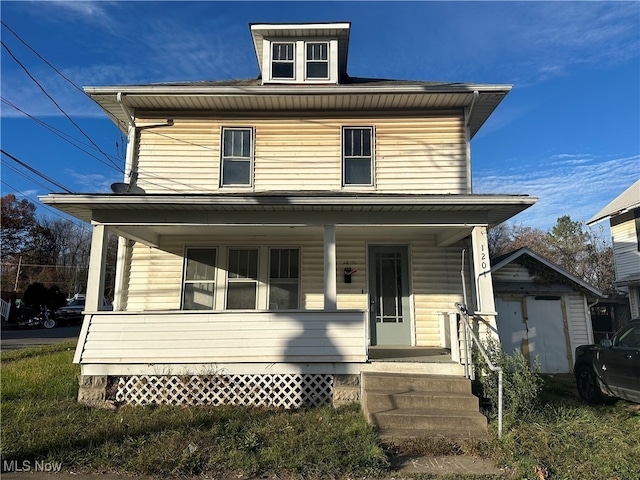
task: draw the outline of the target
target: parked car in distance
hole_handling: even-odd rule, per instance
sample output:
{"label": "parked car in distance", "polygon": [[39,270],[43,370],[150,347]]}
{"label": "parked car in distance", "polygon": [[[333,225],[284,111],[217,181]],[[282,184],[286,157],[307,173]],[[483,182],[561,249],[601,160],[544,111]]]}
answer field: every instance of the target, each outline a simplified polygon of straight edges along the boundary
{"label": "parked car in distance", "polygon": [[634,319],[615,333],[611,339],[603,339],[599,344],[589,345],[583,345],[576,348],[574,369],[579,395],[586,401],[590,403],[609,403],[619,398],[640,404],[640,318]]}
{"label": "parked car in distance", "polygon": [[[56,310],[56,323],[62,325],[78,325],[82,323],[83,319],[83,312],[85,309],[85,304],[86,300],[84,296],[79,296],[71,300],[67,305]],[[103,310],[112,310],[113,308],[106,298],[103,301]]]}

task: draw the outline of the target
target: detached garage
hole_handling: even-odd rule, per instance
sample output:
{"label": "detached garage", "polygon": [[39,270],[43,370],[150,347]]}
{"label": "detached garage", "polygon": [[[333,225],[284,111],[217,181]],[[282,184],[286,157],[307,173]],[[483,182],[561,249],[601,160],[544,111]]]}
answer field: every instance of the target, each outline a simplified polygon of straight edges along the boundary
{"label": "detached garage", "polygon": [[542,373],[567,373],[573,370],[573,352],[578,345],[593,343],[593,333],[589,306],[602,296],[602,292],[553,263],[525,247],[495,259],[492,268],[492,274],[496,304],[498,333],[504,350],[510,354],[517,349],[522,351],[532,365],[537,357]]}

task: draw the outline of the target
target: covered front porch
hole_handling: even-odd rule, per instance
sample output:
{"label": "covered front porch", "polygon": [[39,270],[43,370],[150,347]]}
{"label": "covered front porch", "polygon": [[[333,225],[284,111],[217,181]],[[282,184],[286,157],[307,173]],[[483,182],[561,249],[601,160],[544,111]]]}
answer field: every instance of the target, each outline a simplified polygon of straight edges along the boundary
{"label": "covered front porch", "polygon": [[[88,382],[108,383],[112,379],[162,379],[199,378],[226,375],[234,382],[251,382],[289,374],[294,384],[307,375],[318,375],[322,384],[340,385],[340,378],[357,378],[367,369],[403,369],[456,368],[446,375],[461,375],[458,333],[448,320],[456,302],[472,302],[474,311],[486,314],[486,324],[495,331],[494,306],[487,242],[487,226],[511,217],[536,201],[526,196],[486,195],[357,195],[335,194],[309,195],[54,195],[44,196],[43,201],[93,224],[93,233],[84,322],[75,358]],[[102,311],[108,233],[119,235],[114,311]],[[285,277],[273,273],[273,253],[287,251],[297,254]],[[237,308],[228,292],[240,283],[251,293],[251,308]],[[255,264],[252,268],[229,263],[240,252],[251,251]],[[288,308],[281,308],[272,295],[274,285],[289,295]],[[209,277],[190,277],[189,260],[197,260]],[[451,349],[451,358],[443,362],[445,355],[424,355],[423,347]],[[414,348],[403,360],[420,357],[420,361],[403,361],[402,349],[382,351],[382,346]],[[210,253],[211,262],[187,253],[201,247]],[[205,294],[207,301],[194,301],[194,293]]]}

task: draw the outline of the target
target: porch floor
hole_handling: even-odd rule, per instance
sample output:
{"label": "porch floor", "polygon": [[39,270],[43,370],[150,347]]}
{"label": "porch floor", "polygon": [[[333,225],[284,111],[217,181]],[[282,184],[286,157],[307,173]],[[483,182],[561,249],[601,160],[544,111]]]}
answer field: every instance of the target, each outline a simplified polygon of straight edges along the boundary
{"label": "porch floor", "polygon": [[449,363],[452,361],[451,356],[451,350],[439,347],[421,347],[399,346],[370,346],[368,352],[369,362],[400,362],[423,363]]}

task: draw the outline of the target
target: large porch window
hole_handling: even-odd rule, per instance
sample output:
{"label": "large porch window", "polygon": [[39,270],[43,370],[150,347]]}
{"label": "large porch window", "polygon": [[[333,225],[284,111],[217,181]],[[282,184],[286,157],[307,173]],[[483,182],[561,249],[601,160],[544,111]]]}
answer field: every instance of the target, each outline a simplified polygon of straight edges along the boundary
{"label": "large porch window", "polygon": [[214,309],[214,298],[216,281],[216,266],[217,248],[187,248],[185,255],[184,283],[182,304],[184,310],[209,310]]}
{"label": "large porch window", "polygon": [[240,247],[218,245],[214,247],[189,247],[185,248],[183,279],[182,310],[297,310],[301,308],[301,252],[299,247],[272,247],[268,246]]}
{"label": "large porch window", "polygon": [[300,286],[299,249],[293,248],[271,248],[270,253],[269,286],[269,310],[290,309],[299,309]]}
{"label": "large porch window", "polygon": [[258,248],[229,248],[228,255],[228,274],[227,297],[227,309],[256,309],[257,305],[258,275]]}

